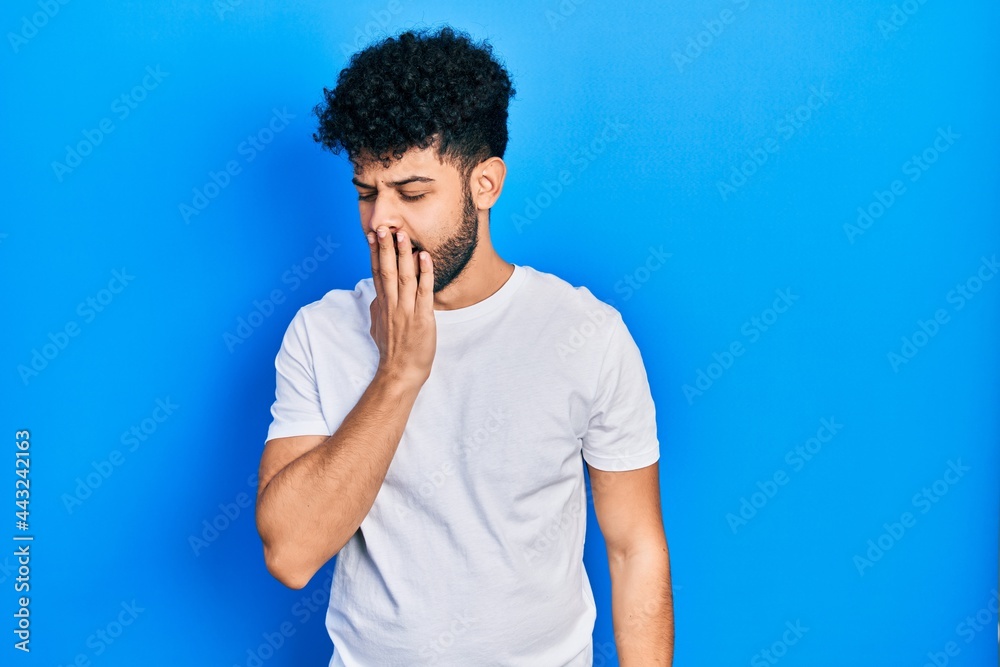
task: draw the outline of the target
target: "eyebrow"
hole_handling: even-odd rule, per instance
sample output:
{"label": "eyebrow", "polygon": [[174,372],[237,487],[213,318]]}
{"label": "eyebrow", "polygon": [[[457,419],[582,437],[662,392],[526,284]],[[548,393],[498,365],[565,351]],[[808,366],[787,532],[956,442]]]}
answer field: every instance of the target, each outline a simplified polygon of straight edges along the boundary
{"label": "eyebrow", "polygon": [[[408,184],[414,182],[434,182],[436,179],[422,176],[410,176],[406,178],[396,181],[387,182],[387,185],[391,187],[396,187]],[[375,185],[368,184],[361,181],[356,177],[352,177],[352,183],[360,188],[375,189]]]}

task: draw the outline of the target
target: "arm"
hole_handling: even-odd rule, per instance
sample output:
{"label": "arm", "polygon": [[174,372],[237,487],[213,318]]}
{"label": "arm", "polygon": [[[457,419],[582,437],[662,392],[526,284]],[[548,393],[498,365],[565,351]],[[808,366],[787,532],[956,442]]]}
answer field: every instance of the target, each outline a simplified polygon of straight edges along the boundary
{"label": "arm", "polygon": [[673,658],[674,628],[669,559],[660,506],[658,462],[644,468],[617,472],[600,470],[588,465],[597,519],[606,543],[612,586],[612,609],[613,625],[620,663],[624,667],[651,666],[670,667]]}
{"label": "arm", "polygon": [[398,381],[377,372],[370,385],[333,435],[300,436],[274,439],[267,442],[261,459],[256,510],[258,532],[261,536],[268,570],[285,585],[297,589],[304,587],[320,567],[337,553],[355,533],[372,506],[397,448],[420,386]]}
{"label": "arm", "polygon": [[[407,235],[400,237],[398,255],[393,239],[381,225],[378,235],[368,234],[376,298],[370,303],[371,333],[381,356],[373,380],[332,436],[308,435],[272,439],[266,443],[260,466],[256,513],[267,569],[286,586],[299,589],[305,586],[318,569],[348,542],[369,512],[382,485],[421,387],[429,376],[436,345],[436,330],[433,309],[433,266],[425,252],[418,263]],[[283,375],[279,369],[279,388],[299,384],[302,393],[312,394],[310,413],[320,414],[314,379],[307,374]]]}

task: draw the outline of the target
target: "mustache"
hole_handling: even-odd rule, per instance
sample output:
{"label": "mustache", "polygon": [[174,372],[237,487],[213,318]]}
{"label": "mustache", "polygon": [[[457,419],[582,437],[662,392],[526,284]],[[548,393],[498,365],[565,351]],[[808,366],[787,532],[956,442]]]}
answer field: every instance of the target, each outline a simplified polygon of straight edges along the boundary
{"label": "mustache", "polygon": [[[410,238],[410,243],[412,254],[416,254],[425,249],[424,247],[415,243]],[[394,245],[398,254],[399,248],[399,241],[393,236]]]}

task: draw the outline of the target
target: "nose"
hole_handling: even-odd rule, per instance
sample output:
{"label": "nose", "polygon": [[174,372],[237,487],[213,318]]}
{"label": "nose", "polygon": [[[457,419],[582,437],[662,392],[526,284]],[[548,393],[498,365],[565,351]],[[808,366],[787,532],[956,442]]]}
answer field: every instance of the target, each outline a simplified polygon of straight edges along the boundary
{"label": "nose", "polygon": [[367,226],[370,231],[375,232],[380,227],[385,226],[393,236],[400,227],[400,217],[399,212],[388,193],[377,194],[370,211],[370,216]]}

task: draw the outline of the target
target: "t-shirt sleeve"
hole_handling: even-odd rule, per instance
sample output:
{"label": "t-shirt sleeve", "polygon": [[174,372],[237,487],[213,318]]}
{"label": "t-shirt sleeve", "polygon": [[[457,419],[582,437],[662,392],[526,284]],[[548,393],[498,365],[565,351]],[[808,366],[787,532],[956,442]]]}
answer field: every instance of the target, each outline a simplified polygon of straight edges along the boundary
{"label": "t-shirt sleeve", "polygon": [[659,444],[656,430],[655,409],[643,362],[638,347],[622,319],[618,313],[601,368],[594,401],[591,409],[588,429],[582,443],[582,453],[586,462],[595,468],[608,471],[624,471],[645,467],[659,460]]}
{"label": "t-shirt sleeve", "polygon": [[311,349],[302,310],[300,310],[289,325],[285,333],[275,361],[276,377],[275,400],[270,409],[272,420],[265,440],[301,435],[329,435],[330,431],[324,418],[314,371]]}

